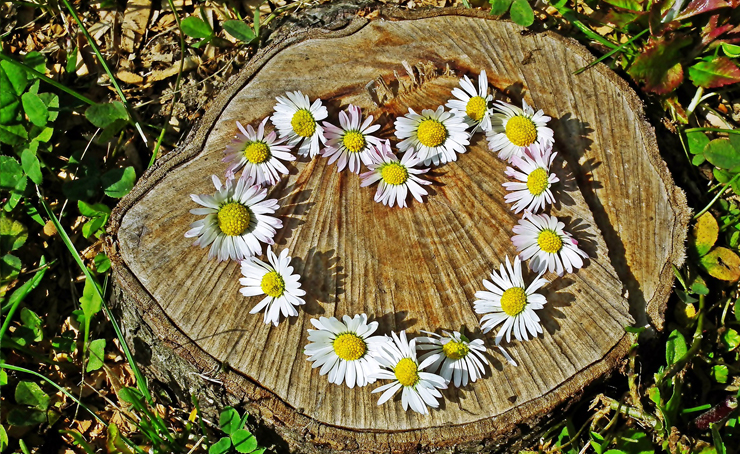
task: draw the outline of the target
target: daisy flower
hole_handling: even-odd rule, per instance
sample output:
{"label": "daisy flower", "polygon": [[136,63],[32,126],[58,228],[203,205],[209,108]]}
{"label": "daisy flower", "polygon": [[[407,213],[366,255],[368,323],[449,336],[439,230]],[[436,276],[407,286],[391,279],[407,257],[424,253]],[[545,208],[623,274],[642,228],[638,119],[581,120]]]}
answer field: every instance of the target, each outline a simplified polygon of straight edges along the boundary
{"label": "daisy flower", "polygon": [[310,343],[306,346],[304,353],[309,356],[308,360],[313,362],[312,368],[320,367],[320,375],[328,374],[329,382],[340,385],[345,381],[348,387],[352,388],[356,385],[360,387],[376,381],[370,375],[378,372],[379,367],[375,357],[383,344],[388,340],[383,336],[370,336],[378,329],[378,321],[367,323],[367,317],[364,313],[351,318],[347,315],[343,316],[344,323],[334,317],[328,318],[324,317],[309,320],[317,330],[309,330],[308,339]]}
{"label": "daisy flower", "polygon": [[399,150],[403,152],[412,149],[416,150],[420,159],[424,161],[424,165],[445,163],[457,160],[457,153],[466,153],[466,147],[469,143],[469,136],[466,131],[467,127],[462,118],[444,110],[444,106],[439,106],[436,111],[425,108],[420,116],[411,107],[406,115],[395,120],[396,137],[403,140],[398,144]]}
{"label": "daisy flower", "polygon": [[249,257],[241,262],[241,272],[244,277],[239,280],[242,287],[239,292],[247,297],[266,294],[267,296],[251,310],[249,314],[256,314],[264,309],[264,322],[268,325],[271,321],[274,326],[278,326],[281,312],[284,317],[297,316],[298,312],[294,306],[304,305],[305,301],[301,298],[306,292],[300,288],[300,275],[293,273],[293,268],[290,264],[291,259],[288,255],[288,250],[284,249],[278,258],[269,245],[267,253],[269,264],[261,261],[255,257]]}
{"label": "daisy flower", "polygon": [[492,128],[487,133],[487,138],[491,151],[497,152],[500,159],[510,161],[513,156],[521,156],[526,148],[537,142],[545,148],[553,143],[553,131],[545,125],[552,118],[545,116],[542,110],[536,112],[523,100],[523,109],[498,100],[493,109],[497,112],[492,115]]}
{"label": "daisy flower", "polygon": [[434,362],[434,358],[428,358],[420,363],[417,359],[415,340],[408,341],[404,330],[399,335],[392,331],[392,338],[387,338],[387,342],[382,345],[382,350],[377,359],[383,369],[373,375],[378,379],[390,379],[394,382],[376,388],[372,393],[384,392],[378,400],[378,406],[390,399],[398,390],[402,388],[402,409],[407,410],[409,406],[415,411],[422,414],[427,414],[427,406],[437,408],[439,404],[437,399],[443,397],[438,389],[446,389],[445,379],[435,374],[422,371]]}
{"label": "daisy flower", "polygon": [[280,323],[280,313],[285,317],[295,316],[299,313],[294,306],[300,306],[307,303],[300,297],[306,294],[306,290],[301,290],[300,275],[293,273],[293,268],[290,264],[290,259],[287,249],[283,249],[278,258],[272,250],[272,246],[267,246],[267,258],[271,263],[266,263],[255,257],[248,257],[242,261],[242,277],[238,282],[244,286],[238,291],[245,296],[268,295],[248,313],[255,314],[264,309],[265,313],[265,323],[271,323],[276,326]]}
{"label": "daisy flower", "polygon": [[434,362],[430,363],[429,370],[433,372],[438,371],[448,384],[454,380],[455,387],[467,386],[469,380],[474,382],[485,374],[485,364],[490,364],[483,354],[486,350],[482,339],[477,339],[470,341],[467,337],[456,331],[452,333],[443,330],[443,336],[430,332],[423,331],[429,337],[416,337],[417,348],[428,352],[420,356],[419,360],[423,362],[428,358],[434,358]]}
{"label": "daisy flower", "polygon": [[460,81],[460,85],[462,89],[456,87],[452,90],[452,94],[456,99],[449,100],[445,106],[456,115],[462,117],[464,121],[469,127],[473,127],[471,135],[480,130],[486,132],[491,129],[491,111],[488,104],[493,100],[493,96],[488,93],[488,79],[484,69],[480,74],[478,80],[478,89],[474,85],[466,75]]}
{"label": "daisy flower", "polygon": [[502,183],[507,190],[512,191],[503,198],[508,203],[516,202],[511,208],[516,214],[525,209],[535,213],[545,208],[546,204],[554,204],[554,197],[550,189],[553,184],[560,180],[554,173],[549,173],[549,169],[557,153],[553,153],[551,146],[543,147],[536,143],[528,147],[528,152],[511,158],[512,165],[518,169],[508,166],[504,174],[519,181]]}
{"label": "daisy flower", "polygon": [[519,253],[519,257],[523,260],[531,259],[529,266],[535,272],[542,273],[546,271],[555,272],[561,277],[565,270],[569,273],[583,266],[583,259],[589,256],[577,246],[578,242],[567,232],[563,231],[564,223],[559,221],[556,217],[545,214],[534,215],[526,212],[523,218],[519,220],[518,225],[513,227],[513,232],[517,234],[511,238]]}
{"label": "daisy flower", "polygon": [[409,191],[417,201],[423,203],[422,196],[428,193],[421,185],[428,185],[432,182],[420,179],[417,175],[425,173],[430,169],[419,169],[413,168],[422,161],[414,152],[407,152],[400,161],[391,151],[390,141],[386,140],[371,156],[373,162],[368,165],[369,171],[361,174],[361,187],[369,186],[375,182],[380,181],[374,200],[391,207],[397,202],[398,206],[402,208],[406,206],[406,198]]}
{"label": "daisy flower", "polygon": [[327,122],[322,122],[325,129],[326,145],[322,155],[329,158],[329,164],[337,163],[338,171],[342,171],[349,163],[349,172],[360,173],[360,159],[366,166],[372,162],[371,156],[373,152],[372,146],[381,146],[381,140],[371,134],[379,129],[381,125],[372,125],[373,116],[368,116],[363,123],[360,108],[350,104],[347,109],[348,115],[344,110],[339,113],[340,128]]}
{"label": "daisy flower", "polygon": [[275,111],[271,120],[279,132],[281,138],[287,138],[289,146],[295,146],[299,144],[298,155],[314,157],[319,153],[320,147],[319,142],[325,143],[324,130],[318,122],[328,117],[327,109],[322,104],[321,100],[317,99],[311,104],[308,97],[299,91],[285,93],[286,97],[276,97],[277,103],[274,107]]}
{"label": "daisy flower", "polygon": [[510,342],[512,329],[517,340],[524,341],[529,340],[528,333],[534,337],[543,332],[539,318],[535,312],[543,308],[547,301],[543,295],[534,292],[549,282],[542,278],[540,273],[527,288],[522,277],[521,262],[519,257],[515,257],[513,268],[508,257],[506,257],[506,264],[501,264],[499,274],[494,269],[491,274],[492,282],[483,279],[483,285],[489,291],[479,291],[474,294],[478,300],[474,302],[475,313],[485,314],[481,319],[481,327],[484,334],[503,322],[502,326],[494,340],[497,346],[506,335],[506,341]]}
{"label": "daisy flower", "polygon": [[266,137],[264,133],[265,125],[269,119],[269,116],[260,123],[256,132],[251,125],[247,125],[246,130],[238,120],[236,124],[240,131],[230,145],[227,146],[225,151],[226,155],[223,161],[230,163],[227,169],[227,175],[232,176],[235,172],[244,167],[242,178],[251,178],[259,185],[265,184],[272,185],[276,184],[280,178],[280,174],[288,174],[288,170],[279,160],[292,161],[296,158],[289,152],[291,147],[283,144],[286,139],[277,139],[276,133],[272,130]]}
{"label": "daisy flower", "polygon": [[241,178],[237,181],[232,178],[227,178],[224,186],[214,174],[212,180],[217,192],[212,195],[201,195],[191,194],[191,199],[204,207],[190,210],[191,214],[207,216],[191,224],[190,229],[185,234],[185,238],[198,237],[193,244],[203,247],[210,245],[209,258],[217,257],[220,262],[229,259],[238,260],[263,253],[261,243],[272,244],[276,229],[282,228],[282,221],[272,215],[279,206],[276,199],[266,199],[267,189],[253,184],[253,180]]}

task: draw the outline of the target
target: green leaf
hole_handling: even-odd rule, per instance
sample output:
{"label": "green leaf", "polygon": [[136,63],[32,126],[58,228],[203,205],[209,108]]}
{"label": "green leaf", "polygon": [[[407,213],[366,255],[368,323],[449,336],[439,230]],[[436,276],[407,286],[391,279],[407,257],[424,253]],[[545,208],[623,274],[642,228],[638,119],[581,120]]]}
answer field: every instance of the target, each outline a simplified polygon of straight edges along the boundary
{"label": "green leaf", "polygon": [[109,270],[111,266],[111,262],[109,258],[106,254],[101,252],[97,254],[93,260],[95,267],[95,271],[100,274],[104,273]]}
{"label": "green leaf", "polygon": [[530,5],[527,0],[514,0],[511,7],[510,12],[511,19],[517,24],[522,26],[527,27],[533,24],[534,20],[534,13]]}
{"label": "green leaf", "polygon": [[735,330],[729,327],[721,336],[721,341],[728,351],[737,348],[740,343],[740,334]]}
{"label": "green leaf", "polygon": [[710,374],[713,379],[718,383],[723,384],[727,383],[729,374],[728,369],[726,365],[720,365],[714,365],[711,369]]}
{"label": "green leaf", "polygon": [[683,81],[683,68],[680,62],[684,55],[683,48],[691,44],[691,38],[681,35],[671,39],[661,38],[657,39],[651,38],[643,51],[635,59],[627,71],[637,83],[642,83],[645,91],[663,95],[667,94],[676,89]]}
{"label": "green leaf", "polygon": [[656,450],[653,445],[650,436],[644,432],[632,429],[626,429],[622,436],[618,438],[617,444],[617,448],[628,454],[653,454]]}
{"label": "green leaf", "polygon": [[102,301],[99,296],[94,287],[96,284],[89,280],[86,280],[83,292],[83,296],[79,299],[82,311],[86,318],[90,319],[101,310]]}
{"label": "green leaf", "polygon": [[24,176],[22,167],[17,160],[9,156],[0,156],[0,190],[7,190],[11,191],[16,188]]}
{"label": "green leaf", "polygon": [[106,339],[96,339],[91,342],[89,346],[89,356],[86,369],[86,372],[94,371],[102,368],[104,361],[104,351],[106,344]]}
{"label": "green leaf", "polygon": [[47,124],[49,117],[48,108],[40,97],[36,94],[29,92],[25,92],[21,98],[24,111],[28,117],[30,122],[37,126],[42,127]]}
{"label": "green leaf", "polygon": [[124,120],[128,121],[129,117],[124,105],[118,101],[114,101],[109,103],[91,105],[85,112],[85,117],[95,126],[99,128],[105,128],[117,120]]}
{"label": "green leaf", "polygon": [[38,410],[27,408],[14,408],[7,414],[7,423],[14,426],[32,426],[41,424],[47,422],[46,413]]}
{"label": "green leaf", "polygon": [[8,446],[9,442],[8,436],[4,426],[0,425],[0,452],[4,451]]}
{"label": "green leaf", "polygon": [[28,328],[33,334],[33,341],[38,342],[43,341],[43,332],[42,328],[43,320],[34,312],[26,307],[23,307],[21,311],[20,317],[24,327]]}
{"label": "green leaf", "polygon": [[[46,60],[43,54],[33,51],[24,56],[24,63],[28,66],[37,71],[43,74],[47,73],[46,72]],[[27,73],[27,76],[34,78],[36,77]]]}
{"label": "green leaf", "polygon": [[256,37],[254,32],[251,27],[242,21],[236,20],[229,20],[222,23],[222,27],[223,27],[225,31],[235,38],[246,43],[252,42]]}
{"label": "green leaf", "polygon": [[219,421],[219,425],[222,431],[228,435],[232,434],[241,428],[240,425],[241,421],[238,412],[234,408],[230,407],[226,407],[220,412]]}
{"label": "green leaf", "polygon": [[82,177],[76,180],[65,182],[62,187],[62,191],[66,197],[72,200],[90,199],[94,197],[98,194],[100,187],[100,178],[95,174]]}
{"label": "green leaf", "polygon": [[214,444],[210,446],[208,453],[211,454],[222,454],[226,453],[230,450],[231,446],[231,441],[229,437],[224,437]]}
{"label": "green leaf", "polygon": [[73,438],[73,443],[81,448],[87,454],[95,454],[95,449],[90,445],[86,442],[82,434],[81,434],[75,430],[60,430],[59,432],[62,434],[67,434]]}
{"label": "green leaf", "polygon": [[488,0],[491,5],[491,9],[490,14],[499,16],[504,14],[508,11],[512,4],[513,0]]}
{"label": "green leaf", "polygon": [[670,333],[670,334],[666,343],[666,362],[668,366],[672,365],[687,353],[687,345],[684,337],[677,329]]}
{"label": "green leaf", "polygon": [[237,452],[242,453],[251,453],[257,448],[258,444],[257,440],[248,430],[242,429],[237,429],[231,436],[231,440]]}
{"label": "green leaf", "polygon": [[704,132],[700,131],[694,131],[686,134],[687,141],[688,147],[690,153],[696,155],[703,155],[704,150],[706,146],[710,141],[708,137]]}
{"label": "green leaf", "polygon": [[732,250],[722,247],[717,247],[701,258],[699,264],[713,277],[725,281],[734,282],[740,279],[740,258]]}
{"label": "green leaf", "polygon": [[740,170],[740,150],[736,149],[730,141],[730,139],[722,138],[710,141],[704,148],[704,155],[709,162],[717,167],[734,172]]}
{"label": "green leaf", "polygon": [[20,381],[16,387],[15,394],[16,403],[22,405],[27,405],[41,411],[47,411],[51,398],[41,389],[37,383],[29,381]]}
{"label": "green leaf", "polygon": [[15,146],[20,144],[27,139],[27,132],[22,124],[0,124],[0,142],[8,144],[8,145]]}
{"label": "green leaf", "polygon": [[740,46],[738,45],[737,45],[724,42],[721,44],[722,49],[726,56],[732,58],[736,58],[740,57]]}
{"label": "green leaf", "polygon": [[693,83],[697,86],[705,88],[717,88],[740,82],[740,68],[732,62],[729,58],[722,56],[714,56],[709,60],[700,61],[689,68],[689,76]]}
{"label": "green leaf", "polygon": [[134,167],[130,166],[123,169],[119,168],[113,169],[107,172],[101,176],[101,181],[105,194],[113,198],[121,198],[130,192],[134,185],[136,180],[136,176]]}
{"label": "green leaf", "polygon": [[2,66],[0,66],[0,124],[7,124],[16,121],[19,113],[20,113],[21,103],[20,98],[15,94],[11,83]]}
{"label": "green leaf", "polygon": [[689,238],[689,243],[699,257],[706,255],[711,249],[717,241],[719,233],[719,227],[714,217],[708,211],[698,218],[695,224],[691,230],[691,234]]}
{"label": "green leaf", "polygon": [[213,31],[209,25],[200,18],[194,16],[190,16],[181,21],[181,29],[186,35],[196,39],[201,38],[206,38],[210,37],[213,33]]}
{"label": "green leaf", "polygon": [[18,276],[22,267],[21,260],[17,257],[11,254],[5,254],[0,261],[0,281],[5,280],[11,280]]}
{"label": "green leaf", "polygon": [[7,77],[16,96],[20,97],[24,93],[29,82],[27,76],[27,72],[23,69],[7,61],[2,61],[0,64]]}
{"label": "green leaf", "polygon": [[106,446],[108,453],[115,454],[133,454],[121,437],[120,432],[116,424],[112,423],[108,425],[107,432]]}
{"label": "green leaf", "polygon": [[101,203],[93,204],[89,204],[83,201],[78,201],[78,208],[81,214],[86,217],[90,218],[101,217],[108,217],[111,213],[111,209],[106,205]]}
{"label": "green leaf", "polygon": [[51,122],[55,121],[58,116],[59,112],[59,98],[56,94],[52,93],[41,93],[38,95],[47,107],[48,115],[48,121]]}
{"label": "green leaf", "polygon": [[4,214],[0,214],[0,254],[5,254],[13,251],[21,247],[26,241],[28,237],[28,231],[25,225],[20,222],[9,217],[3,213]]}
{"label": "green leaf", "polygon": [[644,9],[643,2],[636,0],[604,0],[604,2],[623,9],[639,12],[642,12]]}
{"label": "green leaf", "polygon": [[41,172],[40,163],[38,159],[34,153],[28,149],[25,149],[21,155],[21,160],[23,169],[29,178],[37,185],[41,185],[43,181],[43,176]]}
{"label": "green leaf", "polygon": [[118,391],[118,397],[125,402],[131,404],[136,409],[140,411],[148,411],[144,402],[143,395],[138,389],[129,387],[125,387]]}

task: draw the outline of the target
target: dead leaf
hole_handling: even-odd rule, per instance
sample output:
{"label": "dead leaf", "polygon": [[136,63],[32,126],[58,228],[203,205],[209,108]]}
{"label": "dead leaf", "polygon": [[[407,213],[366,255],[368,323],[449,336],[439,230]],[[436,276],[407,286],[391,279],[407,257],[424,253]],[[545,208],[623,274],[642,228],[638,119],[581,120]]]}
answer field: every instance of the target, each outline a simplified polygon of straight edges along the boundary
{"label": "dead leaf", "polygon": [[128,71],[120,71],[116,74],[117,78],[125,83],[135,85],[141,84],[145,80],[142,76],[132,73]]}
{"label": "dead leaf", "polygon": [[146,30],[151,12],[151,0],[129,0],[124,13],[123,22],[121,26],[121,48],[125,51],[131,53],[137,49]]}
{"label": "dead leaf", "polygon": [[[173,76],[177,74],[179,70],[179,61],[167,69],[159,71],[153,71],[146,79],[147,83],[163,80]],[[183,73],[197,68],[201,63],[201,59],[197,56],[190,57],[186,57],[183,66]]]}
{"label": "dead leaf", "polygon": [[732,250],[721,247],[717,247],[700,259],[701,266],[713,277],[717,279],[730,282],[734,282],[740,279],[740,258]]}

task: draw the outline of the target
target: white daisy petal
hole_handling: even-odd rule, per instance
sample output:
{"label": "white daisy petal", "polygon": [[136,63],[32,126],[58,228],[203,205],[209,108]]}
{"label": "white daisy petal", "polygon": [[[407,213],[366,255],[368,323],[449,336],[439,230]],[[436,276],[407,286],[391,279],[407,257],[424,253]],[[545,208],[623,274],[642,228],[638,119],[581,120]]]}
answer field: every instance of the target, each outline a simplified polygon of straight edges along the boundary
{"label": "white daisy petal", "polygon": [[512,167],[507,167],[505,173],[509,176],[527,183],[508,182],[502,184],[510,192],[503,199],[508,203],[515,202],[511,209],[516,213],[525,210],[536,213],[544,209],[546,205],[555,202],[551,189],[552,184],[559,181],[558,177],[548,171],[556,154],[552,152],[552,145],[542,146],[536,142],[526,149],[528,151],[521,156],[512,156],[510,163],[522,171],[520,173]]}
{"label": "white daisy petal", "polygon": [[326,143],[323,127],[317,122],[324,119],[329,115],[326,109],[321,103],[321,99],[317,99],[311,104],[308,97],[299,91],[285,93],[286,97],[278,96],[271,120],[283,139],[287,140],[289,146],[298,146],[298,155],[314,157],[320,152],[319,142]]}
{"label": "white daisy petal", "polygon": [[373,117],[369,116],[361,126],[362,117],[360,108],[350,104],[346,111],[339,112],[340,128],[328,122],[322,122],[325,129],[326,145],[322,152],[323,157],[329,157],[329,164],[337,163],[337,172],[342,171],[347,165],[352,173],[360,173],[360,161],[368,166],[372,161],[373,147],[381,145],[380,139],[370,134],[380,129],[379,125],[371,125]]}
{"label": "white daisy petal", "polygon": [[412,151],[406,152],[400,162],[391,150],[390,141],[387,140],[372,150],[370,164],[367,164],[369,171],[361,174],[361,187],[369,186],[376,181],[380,181],[374,200],[390,207],[397,203],[400,208],[407,207],[406,200],[409,191],[417,201],[422,202],[422,196],[427,195],[427,191],[419,184],[427,185],[432,183],[418,178],[414,173],[425,173],[429,169],[413,169],[421,161]]}
{"label": "white daisy petal", "polygon": [[480,130],[487,133],[491,127],[491,116],[492,112],[490,107],[493,97],[489,92],[487,76],[485,71],[481,71],[478,80],[478,87],[476,87],[466,75],[460,81],[460,85],[464,90],[456,88],[452,90],[452,94],[456,99],[448,100],[446,107],[456,116],[462,119],[467,127],[472,127],[471,135]]}
{"label": "white daisy petal", "polygon": [[[262,253],[261,241],[270,245],[276,229],[282,227],[282,221],[271,216],[278,207],[277,200],[272,199],[264,200],[268,191],[255,184],[251,178],[242,178],[237,181],[229,177],[223,185],[217,177],[213,175],[213,181],[217,191],[214,195],[191,195],[192,200],[209,208],[215,207],[205,218],[192,223],[186,237],[198,237],[194,244],[204,247],[210,244],[209,258],[216,257],[221,261],[229,259],[239,260]],[[194,214],[206,214],[199,208],[191,210]]]}
{"label": "white daisy petal", "polygon": [[437,165],[457,160],[457,154],[466,152],[465,148],[469,143],[469,134],[465,131],[466,127],[463,117],[444,111],[444,106],[439,106],[436,111],[429,109],[424,109],[421,115],[417,114],[410,108],[406,116],[395,118],[396,137],[402,141],[398,145],[399,150],[403,152],[410,152],[412,148],[416,151],[418,159],[424,162],[424,165]]}
{"label": "white daisy petal", "polygon": [[[509,342],[513,331],[515,338],[521,341],[529,340],[528,331],[534,337],[542,331],[539,325],[539,319],[534,311],[543,307],[546,302],[545,297],[534,293],[540,287],[532,284],[527,288],[521,276],[522,263],[518,255],[514,260],[513,267],[507,256],[504,264],[500,268],[500,275],[493,269],[491,277],[498,287],[497,292],[477,292],[476,297],[481,299],[474,302],[475,313],[482,314],[481,327],[485,334],[503,322],[502,326],[498,331],[495,342],[497,347],[503,337]],[[535,279],[535,283],[544,285],[546,281],[539,276]],[[532,304],[534,299],[538,299],[538,304]]]}
{"label": "white daisy petal", "polygon": [[[339,385],[346,383],[349,388],[364,386],[375,381],[375,377],[370,377],[369,373],[377,372],[379,367],[376,358],[383,345],[380,336],[370,336],[374,330],[368,327],[366,314],[360,314],[351,318],[345,315],[342,322],[334,317],[329,318],[311,319],[311,324],[319,330],[308,329],[310,343],[303,349],[309,361],[314,361],[313,369],[318,367],[317,361],[325,361],[320,371],[320,375],[328,374],[329,382]],[[318,351],[322,352],[324,356],[315,356]]]}
{"label": "white daisy petal", "polygon": [[510,161],[515,156],[522,156],[526,148],[537,142],[544,147],[551,146],[554,140],[552,130],[545,125],[551,118],[544,115],[541,110],[536,112],[523,101],[523,109],[501,101],[497,101],[493,108],[495,112],[491,116],[491,129],[486,133],[490,150],[498,153],[500,159]]}
{"label": "white daisy petal", "polygon": [[480,339],[471,341],[461,333],[456,331],[452,333],[443,330],[443,336],[433,333],[429,333],[431,337],[417,337],[418,349],[430,351],[429,358],[433,358],[434,354],[440,360],[432,365],[427,371],[440,373],[448,385],[452,382],[455,387],[467,386],[468,381],[474,382],[485,373],[485,366],[479,361],[470,361],[469,358],[474,357],[472,353],[478,342],[483,343]]}
{"label": "white daisy petal", "polygon": [[266,137],[264,133],[265,125],[269,119],[269,116],[259,124],[257,133],[250,124],[245,129],[238,120],[236,124],[240,132],[235,137],[231,144],[226,147],[225,152],[226,156],[223,161],[229,163],[226,174],[231,175],[243,168],[241,179],[252,178],[257,185],[273,185],[278,182],[281,174],[287,174],[288,170],[279,160],[293,161],[295,157],[289,153],[291,147],[283,144],[286,138],[277,139],[275,132],[270,132]]}
{"label": "white daisy petal", "polygon": [[583,260],[589,256],[577,246],[577,241],[567,232],[563,230],[564,224],[558,221],[556,217],[545,214],[532,214],[526,211],[524,216],[512,230],[516,234],[511,238],[522,260],[530,259],[529,268],[541,274],[546,271],[555,272],[561,277],[566,270],[570,272],[583,266]]}

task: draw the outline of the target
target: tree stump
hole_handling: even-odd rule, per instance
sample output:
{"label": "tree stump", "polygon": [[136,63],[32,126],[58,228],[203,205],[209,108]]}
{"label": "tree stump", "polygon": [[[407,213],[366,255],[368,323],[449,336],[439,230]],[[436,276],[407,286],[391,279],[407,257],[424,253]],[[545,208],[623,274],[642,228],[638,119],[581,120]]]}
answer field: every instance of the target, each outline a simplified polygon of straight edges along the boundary
{"label": "tree stump", "polygon": [[[303,452],[415,452],[445,448],[474,452],[493,449],[517,431],[517,425],[531,423],[575,396],[589,383],[612,370],[625,355],[632,340],[623,327],[650,321],[660,330],[673,277],[670,264],[682,264],[688,213],[683,193],[676,188],[658,152],[653,130],[643,118],[641,102],[627,84],[601,64],[574,77],[573,72],[594,60],[578,43],[552,33],[528,34],[518,26],[466,10],[435,10],[424,12],[381,11],[372,19],[357,16],[339,30],[312,29],[289,34],[259,53],[216,100],[182,149],[159,160],[113,213],[109,247],[129,335],[148,371],[186,394],[209,388],[205,375],[224,384],[225,394],[208,391],[222,402],[243,402],[253,415],[278,433],[291,449]],[[475,77],[484,69],[497,92],[518,104],[524,99],[550,116],[561,160],[557,172],[563,182],[551,213],[562,219],[590,257],[584,268],[562,278],[548,274],[547,307],[540,313],[546,332],[530,342],[513,342],[507,347],[520,366],[511,368],[491,349],[492,366],[484,378],[461,389],[447,389],[441,408],[426,416],[403,411],[397,399],[377,407],[376,384],[354,389],[329,384],[304,356],[310,317],[363,313],[380,322],[380,333],[458,330],[462,326],[479,337],[479,317],[473,312],[474,295],[495,266],[517,253],[510,240],[518,218],[503,201],[506,164],[487,149],[484,135],[475,135],[467,153],[432,171],[429,197],[402,210],[373,202],[374,188],[361,188],[357,175],[338,171],[323,158],[299,159],[269,196],[279,200],[283,226],[275,238],[277,250],[288,248],[307,294],[299,315],[272,327],[248,312],[260,298],[239,295],[239,264],[207,260],[207,249],[194,248],[184,234],[195,218],[189,194],[212,193],[210,175],[224,175],[223,151],[236,132],[235,121],[253,125],[272,112],[276,97],[294,89],[325,101],[332,119],[351,102],[379,120],[382,136],[392,138],[394,117],[444,104],[463,73]]]}

